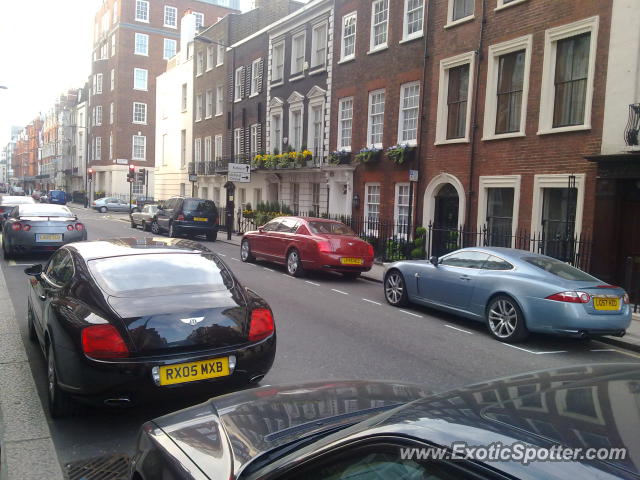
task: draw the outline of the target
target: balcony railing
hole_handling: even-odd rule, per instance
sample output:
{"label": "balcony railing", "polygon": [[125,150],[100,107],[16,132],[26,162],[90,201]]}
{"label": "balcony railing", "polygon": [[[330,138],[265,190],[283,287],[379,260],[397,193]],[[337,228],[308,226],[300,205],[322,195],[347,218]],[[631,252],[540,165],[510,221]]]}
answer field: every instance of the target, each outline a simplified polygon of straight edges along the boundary
{"label": "balcony railing", "polygon": [[629,104],[629,112],[628,121],[624,133],[624,138],[627,145],[631,147],[636,147],[640,145],[640,104],[636,103],[637,104]]}

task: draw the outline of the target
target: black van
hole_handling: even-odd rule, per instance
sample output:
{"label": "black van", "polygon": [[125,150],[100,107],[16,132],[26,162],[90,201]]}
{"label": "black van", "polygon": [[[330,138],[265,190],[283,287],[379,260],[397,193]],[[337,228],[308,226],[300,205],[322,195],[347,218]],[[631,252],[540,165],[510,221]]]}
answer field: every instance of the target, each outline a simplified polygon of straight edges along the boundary
{"label": "black van", "polygon": [[207,240],[216,242],[218,229],[218,212],[215,203],[210,199],[174,197],[159,205],[155,220],[151,225],[151,229],[153,233],[158,234],[164,231],[168,232],[169,237],[176,237],[180,235],[205,235]]}

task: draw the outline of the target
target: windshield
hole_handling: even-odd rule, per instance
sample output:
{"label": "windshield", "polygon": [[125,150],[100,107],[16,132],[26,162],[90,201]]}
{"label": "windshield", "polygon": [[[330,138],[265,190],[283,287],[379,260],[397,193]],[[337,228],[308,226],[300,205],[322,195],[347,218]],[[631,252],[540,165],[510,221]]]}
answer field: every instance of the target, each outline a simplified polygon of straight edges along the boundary
{"label": "windshield", "polygon": [[192,199],[190,200],[186,200],[184,204],[184,210],[187,211],[212,212],[215,212],[216,209],[213,201],[207,200]]}
{"label": "windshield", "polygon": [[74,217],[74,214],[65,206],[42,204],[35,204],[31,205],[24,205],[20,206],[19,213],[21,216],[46,217]]}
{"label": "windshield", "polygon": [[570,265],[559,260],[547,257],[526,257],[522,259],[528,263],[559,277],[567,280],[576,281],[584,281],[599,282],[596,278]]}
{"label": "windshield", "polygon": [[308,224],[311,231],[315,234],[328,234],[339,235],[356,236],[355,232],[347,226],[341,223],[337,222],[315,221],[310,221]]}
{"label": "windshield", "polygon": [[[231,287],[230,279],[226,271],[222,271],[217,259],[211,255],[187,254],[145,254],[105,258],[89,261],[89,268],[99,285],[105,290],[115,296],[126,296],[130,293],[143,290],[152,291],[158,295],[174,292],[178,287],[181,292],[208,292],[224,290]],[[145,289],[140,289],[143,284]]]}

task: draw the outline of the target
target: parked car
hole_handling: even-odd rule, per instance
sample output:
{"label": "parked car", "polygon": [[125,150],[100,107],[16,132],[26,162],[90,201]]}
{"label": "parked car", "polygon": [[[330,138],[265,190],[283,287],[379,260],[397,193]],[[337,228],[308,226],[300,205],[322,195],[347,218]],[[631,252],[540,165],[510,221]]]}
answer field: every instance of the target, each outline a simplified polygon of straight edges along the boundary
{"label": "parked car", "polygon": [[345,277],[356,278],[363,272],[370,270],[373,264],[374,252],[373,247],[367,242],[361,239],[347,226],[340,222],[317,218],[289,217],[278,217],[256,230],[245,233],[241,241],[241,259],[245,262],[250,262],[257,258],[261,258],[286,265],[287,271],[291,276],[302,276],[305,270],[328,270],[342,273]]}
{"label": "parked car", "polygon": [[105,197],[105,198],[94,200],[92,203],[92,208],[102,213],[105,213],[109,211],[120,212],[129,212],[131,207],[127,201],[120,199],[116,197]]}
{"label": "parked car", "polygon": [[35,190],[31,193],[31,197],[37,202],[39,202],[41,197],[44,193],[44,192],[37,190]]}
{"label": "parked car", "polygon": [[[633,455],[637,450],[637,432],[640,427],[640,408],[637,401],[640,370],[639,364],[609,364],[568,367],[493,380],[438,394],[428,394],[424,387],[394,382],[333,381],[284,386],[267,386],[221,396],[199,405],[152,420],[141,427],[130,471],[132,480],[163,478],[190,480],[211,478],[288,480],[391,479],[411,480],[470,479],[478,480],[517,479],[638,479],[640,468]],[[590,446],[593,460],[581,455],[559,457],[558,452],[585,454]]]}
{"label": "parked car", "polygon": [[53,204],[66,205],[67,201],[67,195],[65,191],[59,190],[53,190],[47,193],[47,202]]}
{"label": "parked car", "polygon": [[146,205],[155,203],[153,197],[143,196],[137,196],[131,203],[133,212],[140,212],[143,208]]}
{"label": "parked car", "polygon": [[11,186],[9,189],[9,193],[13,196],[25,196],[25,192],[23,188],[19,186]]}
{"label": "parked car", "polygon": [[170,237],[176,237],[180,235],[205,235],[208,241],[216,241],[218,230],[218,212],[215,203],[211,200],[196,198],[173,197],[167,200],[164,204],[160,204],[156,216],[156,221],[151,224],[151,232],[158,234],[166,231]]}
{"label": "parked car", "polygon": [[204,246],[189,240],[118,238],[109,240],[73,243],[58,250],[45,266],[35,265],[24,270],[32,279],[29,285],[27,313],[30,338],[40,344],[48,365],[48,404],[52,417],[61,417],[72,412],[74,399],[97,405],[126,406],[161,398],[163,394],[180,388],[186,395],[198,391],[212,392],[222,383],[248,385],[259,381],[271,369],[276,349],[276,333],[272,311],[266,301],[240,283],[222,260]]}
{"label": "parked car", "polygon": [[16,206],[8,216],[2,228],[3,237],[2,246],[4,258],[8,259],[15,255],[30,252],[44,252],[57,250],[62,245],[87,239],[87,232],[85,227],[66,206],[43,204],[22,204]]}
{"label": "parked car", "polygon": [[158,205],[145,205],[141,211],[135,211],[130,214],[131,224],[131,228],[137,228],[138,225],[140,225],[144,231],[150,230],[151,226],[156,219],[156,215],[158,210]]}
{"label": "parked car", "polygon": [[22,204],[35,204],[36,202],[31,197],[23,196],[16,196],[2,195],[0,198],[0,227],[1,227],[9,214],[15,206]]}
{"label": "parked car", "polygon": [[621,288],[606,283],[560,260],[523,250],[495,247],[460,249],[440,258],[433,257],[429,260],[413,260],[396,262],[387,268],[384,277],[384,295],[389,304],[400,307],[412,302],[439,309],[486,323],[490,334],[499,341],[516,342],[525,339],[529,332],[547,333],[583,337],[602,335],[623,336],[631,321],[631,311],[628,294]]}

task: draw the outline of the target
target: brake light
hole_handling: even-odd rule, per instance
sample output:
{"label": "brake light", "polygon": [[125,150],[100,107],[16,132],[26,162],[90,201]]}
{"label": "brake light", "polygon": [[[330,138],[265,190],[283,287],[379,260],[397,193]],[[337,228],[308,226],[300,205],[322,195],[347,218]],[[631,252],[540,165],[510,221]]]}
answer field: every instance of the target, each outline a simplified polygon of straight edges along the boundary
{"label": "brake light", "polygon": [[185,218],[183,214],[179,214],[176,219],[176,220],[180,221],[184,221],[185,219]]}
{"label": "brake light", "polygon": [[88,326],[82,330],[82,348],[84,353],[89,357],[98,359],[117,358],[123,358],[128,356],[129,352],[125,343],[118,331],[113,325],[107,324]]}
{"label": "brake light", "polygon": [[25,232],[30,231],[31,227],[30,225],[26,224],[24,226],[23,224],[23,229]]}
{"label": "brake light", "polygon": [[68,231],[72,231],[74,230],[74,226],[72,225],[67,225],[67,229]]}
{"label": "brake light", "polygon": [[579,291],[567,291],[565,292],[560,292],[546,297],[546,299],[551,300],[564,302],[571,303],[582,303],[584,304],[590,301],[591,297],[588,293]]}
{"label": "brake light", "polygon": [[317,244],[319,252],[326,253],[332,252],[332,250],[331,245],[329,241],[318,241]]}
{"label": "brake light", "polygon": [[626,293],[623,294],[622,300],[624,304],[628,304],[630,303],[630,299],[628,294]]}
{"label": "brake light", "polygon": [[18,223],[14,223],[11,225],[11,229],[14,231],[20,231],[22,228],[22,224]]}
{"label": "brake light", "polygon": [[367,256],[372,257],[374,256],[374,249],[372,245],[368,243],[367,244]]}
{"label": "brake light", "polygon": [[249,341],[259,341],[273,334],[275,329],[274,326],[274,322],[272,314],[270,310],[265,308],[259,308],[252,310],[248,338]]}
{"label": "brake light", "polygon": [[77,223],[75,226],[75,230],[78,231],[83,231],[84,229],[84,225],[81,223]]}

